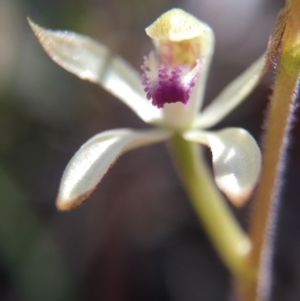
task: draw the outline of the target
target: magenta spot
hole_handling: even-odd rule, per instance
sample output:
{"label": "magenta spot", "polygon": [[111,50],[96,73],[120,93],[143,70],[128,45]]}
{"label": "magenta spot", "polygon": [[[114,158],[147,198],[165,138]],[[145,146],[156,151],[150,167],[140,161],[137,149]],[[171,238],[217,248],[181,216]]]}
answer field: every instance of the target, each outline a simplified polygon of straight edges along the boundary
{"label": "magenta spot", "polygon": [[156,61],[153,53],[150,53],[149,57],[144,57],[144,63],[141,67],[143,72],[142,77],[142,83],[145,87],[144,91],[147,92],[146,97],[148,99],[152,99],[152,105],[162,108],[167,103],[173,103],[180,102],[184,104],[188,103],[191,93],[200,72],[200,65],[198,61],[195,68],[191,70],[188,65],[178,65],[174,67],[162,64],[158,65]]}

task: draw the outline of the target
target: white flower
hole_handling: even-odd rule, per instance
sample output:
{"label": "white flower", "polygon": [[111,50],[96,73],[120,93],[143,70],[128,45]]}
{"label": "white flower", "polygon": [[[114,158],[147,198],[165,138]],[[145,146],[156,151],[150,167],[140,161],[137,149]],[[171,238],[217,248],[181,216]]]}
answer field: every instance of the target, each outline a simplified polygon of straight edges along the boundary
{"label": "white flower", "polygon": [[168,140],[175,134],[182,135],[186,140],[207,145],[212,151],[214,175],[217,185],[235,205],[242,204],[250,195],[259,177],[261,162],[261,156],[257,144],[248,132],[239,128],[228,128],[213,132],[204,130],[215,125],[240,103],[253,89],[259,80],[265,61],[263,56],[220,93],[212,103],[199,113],[202,103],[210,63],[214,50],[214,34],[209,26],[180,9],[172,9],[164,14],[145,30],[153,40],[156,51],[145,57],[141,75],[130,67],[124,60],[114,54],[105,46],[87,37],[72,32],[45,30],[29,20],[31,27],[45,50],[54,61],[67,70],[81,78],[98,84],[122,101],[138,115],[144,122],[154,125],[157,129],[147,130],[115,129],[98,134],[86,142],[77,152],[69,163],[63,175],[57,200],[57,207],[62,210],[68,210],[78,205],[92,193],[109,168],[120,155],[129,150],[149,144]]}

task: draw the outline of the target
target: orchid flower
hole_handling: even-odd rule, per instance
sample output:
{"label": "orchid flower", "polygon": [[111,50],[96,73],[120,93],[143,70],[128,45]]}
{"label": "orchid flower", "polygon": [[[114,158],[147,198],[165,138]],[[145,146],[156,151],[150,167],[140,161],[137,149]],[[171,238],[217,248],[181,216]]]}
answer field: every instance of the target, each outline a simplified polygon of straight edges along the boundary
{"label": "orchid flower", "polygon": [[86,142],[77,152],[68,164],[62,178],[57,201],[58,209],[68,210],[82,203],[94,190],[115,160],[122,154],[130,150],[150,144],[168,140],[177,134],[189,141],[202,144],[209,147],[212,153],[214,178],[217,185],[234,204],[241,205],[248,199],[260,175],[261,158],[260,151],[255,141],[248,132],[240,128],[227,128],[216,131],[207,131],[206,129],[215,125],[243,101],[258,83],[265,63],[264,55],[259,59],[220,93],[205,109],[201,111],[207,76],[214,49],[214,35],[212,29],[207,25],[181,9],[170,9],[145,30],[153,41],[155,49],[149,55],[144,57],[141,75],[122,59],[105,46],[87,37],[71,32],[46,30],[29,20],[32,29],[44,49],[55,62],[80,78],[98,84],[122,101],[140,117],[143,121],[156,127],[156,129],[145,130],[117,129],[106,131],[96,135]]}

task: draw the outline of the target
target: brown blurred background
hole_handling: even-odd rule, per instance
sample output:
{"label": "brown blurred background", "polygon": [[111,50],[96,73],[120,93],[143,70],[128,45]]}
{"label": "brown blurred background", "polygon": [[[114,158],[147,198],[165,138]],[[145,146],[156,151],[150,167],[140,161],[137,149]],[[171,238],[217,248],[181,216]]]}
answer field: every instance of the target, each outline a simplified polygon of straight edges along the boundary
{"label": "brown blurred background", "polygon": [[[0,301],[96,301],[155,301],[211,301],[230,300],[231,278],[212,247],[193,212],[176,176],[164,145],[151,146],[128,153],[118,160],[86,203],[70,213],[61,213],[56,210],[54,202],[62,173],[68,161],[83,142],[100,131],[122,127],[143,128],[147,127],[139,118],[120,102],[99,87],[79,80],[53,63],[42,50],[26,22],[27,15],[42,26],[57,29],[66,29],[88,35],[103,42],[120,54],[139,70],[143,55],[148,54],[152,46],[144,31],[160,14],[173,7],[181,7],[212,26],[216,35],[216,50],[206,94],[206,104],[227,84],[263,53],[276,15],[283,4],[283,0],[196,0],[177,1],[164,0],[0,0]],[[300,301],[300,191],[298,182],[300,177],[300,157],[299,124],[295,122],[276,240],[273,301]],[[247,101],[216,127],[240,126],[249,130],[260,142],[264,114],[271,91],[271,81],[266,79]],[[247,227],[251,205],[236,213],[242,224]]]}

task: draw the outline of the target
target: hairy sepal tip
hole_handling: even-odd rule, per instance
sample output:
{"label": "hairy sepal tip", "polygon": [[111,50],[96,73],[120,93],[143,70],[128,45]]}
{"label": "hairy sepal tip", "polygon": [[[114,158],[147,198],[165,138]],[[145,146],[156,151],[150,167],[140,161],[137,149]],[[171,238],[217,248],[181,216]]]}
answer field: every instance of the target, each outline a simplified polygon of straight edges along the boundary
{"label": "hairy sepal tip", "polygon": [[40,39],[40,32],[44,29],[39,26],[33,21],[32,20],[30,17],[27,17],[27,20],[33,32],[38,39]]}
{"label": "hairy sepal tip", "polygon": [[252,190],[243,191],[242,193],[236,194],[228,192],[223,189],[223,191],[228,199],[231,203],[233,205],[236,207],[240,208],[244,206],[249,202],[252,192]]}
{"label": "hairy sepal tip", "polygon": [[94,190],[90,191],[89,191],[82,195],[76,198],[72,199],[64,199],[63,197],[59,196],[57,197],[56,202],[56,208],[60,211],[69,211],[76,208],[82,204],[92,193]]}

